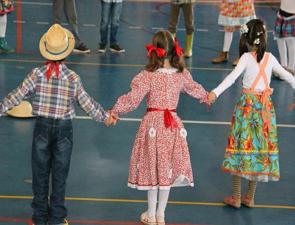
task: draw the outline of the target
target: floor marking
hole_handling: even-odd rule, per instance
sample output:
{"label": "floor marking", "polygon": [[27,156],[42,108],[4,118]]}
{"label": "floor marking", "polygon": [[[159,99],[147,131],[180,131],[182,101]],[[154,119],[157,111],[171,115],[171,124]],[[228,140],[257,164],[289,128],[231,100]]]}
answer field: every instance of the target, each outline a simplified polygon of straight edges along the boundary
{"label": "floor marking", "polygon": [[49,23],[50,22],[45,22],[40,21],[36,22],[36,24],[41,25],[48,25]]}
{"label": "floor marking", "polygon": [[21,1],[18,1],[16,4],[16,20],[12,22],[16,23],[16,52],[18,53],[22,52],[23,48],[22,47],[22,24],[26,22],[24,21],[22,21],[22,6]]}
{"label": "floor marking", "polygon": [[96,25],[94,24],[82,24],[82,26],[89,27],[96,27]]}
{"label": "floor marking", "polygon": [[[182,120],[183,123],[188,124],[196,124],[213,125],[231,125],[231,122],[221,121],[204,121],[186,120]],[[121,119],[120,117],[120,121],[133,122],[139,122],[142,120],[139,118],[126,118],[122,117]],[[277,127],[288,128],[295,128],[295,124],[277,124]],[[77,116],[74,118],[78,119],[87,120],[92,120],[92,118],[88,116]]]}
{"label": "floor marking", "polygon": [[[133,221],[124,221],[106,220],[81,220],[69,219],[68,221],[69,223],[82,224],[91,224],[110,225],[142,225],[142,223]],[[18,218],[10,218],[0,217],[0,222],[18,222],[16,223],[24,222],[28,224],[28,225],[32,225],[33,224],[31,220],[32,219]],[[207,225],[205,224],[195,224],[177,223],[169,223],[169,225]]]}
{"label": "floor marking", "polygon": [[[122,199],[100,198],[94,198],[74,197],[66,197],[65,199],[69,201],[75,201],[96,202],[117,203],[146,203],[147,201],[146,200],[142,200]],[[214,202],[193,202],[187,201],[189,202],[183,201],[168,201],[169,204],[180,205],[188,205],[209,206],[215,206],[222,207],[226,205],[224,203]],[[259,204],[254,206],[257,208],[261,208],[282,209],[288,209],[295,210],[295,204],[294,206],[290,205],[273,205],[263,204]],[[30,196],[0,196],[0,199],[31,199],[34,197]]]}
{"label": "floor marking", "polygon": [[[71,61],[67,61],[67,64],[78,65],[91,66],[95,66],[122,67],[140,67],[142,68],[146,65],[140,64],[119,64],[103,63],[99,63],[81,62]],[[10,62],[29,63],[38,63],[43,64],[44,62],[44,60],[36,60],[26,59],[28,60],[20,59],[6,59],[2,58],[1,60],[0,58],[0,62]],[[231,71],[234,69],[226,68],[218,68],[194,67],[188,67],[188,69],[193,70],[197,70],[216,71]]]}

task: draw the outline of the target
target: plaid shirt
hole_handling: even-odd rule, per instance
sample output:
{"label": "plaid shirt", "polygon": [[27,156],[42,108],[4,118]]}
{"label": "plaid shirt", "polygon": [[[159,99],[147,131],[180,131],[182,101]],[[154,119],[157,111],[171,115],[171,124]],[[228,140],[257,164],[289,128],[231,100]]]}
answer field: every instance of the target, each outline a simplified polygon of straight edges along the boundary
{"label": "plaid shirt", "polygon": [[75,117],[74,102],[78,102],[81,108],[96,121],[104,121],[108,116],[108,115],[101,106],[90,97],[84,89],[80,77],[73,71],[67,68],[66,64],[59,64],[59,78],[56,77],[55,70],[52,74],[51,78],[48,81],[46,77],[47,66],[43,66],[32,70],[32,71],[25,79],[19,87],[11,92],[0,104],[0,115],[15,106],[20,104],[21,101],[26,97],[32,95],[33,99],[32,105],[33,109],[33,114],[42,117],[58,119],[71,119]]}

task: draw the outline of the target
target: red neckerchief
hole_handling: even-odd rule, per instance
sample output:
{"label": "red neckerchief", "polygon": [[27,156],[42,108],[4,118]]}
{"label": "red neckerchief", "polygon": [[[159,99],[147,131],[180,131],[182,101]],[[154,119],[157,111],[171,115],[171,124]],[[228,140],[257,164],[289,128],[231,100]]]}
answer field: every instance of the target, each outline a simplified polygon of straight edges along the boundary
{"label": "red neckerchief", "polygon": [[175,37],[174,45],[175,49],[175,51],[178,57],[182,56],[183,52],[183,50],[180,46],[178,41]]}
{"label": "red neckerchief", "polygon": [[155,51],[158,57],[162,58],[166,56],[166,51],[162,48],[158,48],[150,44],[145,46],[147,47],[146,48],[148,52],[147,56],[150,57],[151,57],[151,53],[154,51]]}
{"label": "red neckerchief", "polygon": [[61,63],[62,62],[49,61],[45,62],[46,67],[47,65],[46,77],[48,82],[52,74],[54,69],[55,69],[55,73],[57,78],[59,77],[59,66]]}

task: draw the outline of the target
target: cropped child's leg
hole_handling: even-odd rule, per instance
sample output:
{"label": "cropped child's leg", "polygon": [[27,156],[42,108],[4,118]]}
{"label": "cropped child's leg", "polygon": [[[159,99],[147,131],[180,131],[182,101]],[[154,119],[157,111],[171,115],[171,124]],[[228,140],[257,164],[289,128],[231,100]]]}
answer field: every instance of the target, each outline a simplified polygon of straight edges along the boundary
{"label": "cropped child's leg", "polygon": [[248,207],[254,207],[254,199],[257,183],[256,181],[249,181],[246,196],[243,196],[242,199],[242,204]]}
{"label": "cropped child's leg", "polygon": [[233,176],[232,184],[233,186],[233,195],[225,198],[224,201],[225,204],[232,206],[236,208],[240,208],[241,204],[241,177],[234,175]]}
{"label": "cropped child's leg", "polygon": [[160,225],[165,225],[165,211],[169,197],[170,190],[160,190],[159,193],[159,200],[157,212],[156,219],[157,217],[157,224]]}
{"label": "cropped child's leg", "polygon": [[235,27],[226,26],[225,28],[224,26],[224,37],[223,50],[217,58],[212,59],[211,63],[218,63],[227,62],[228,60],[228,53],[230,49],[233,37],[233,32],[235,31]]}
{"label": "cropped child's leg", "polygon": [[147,194],[148,202],[148,209],[146,212],[142,213],[140,219],[143,224],[150,225],[156,225],[156,211],[157,201],[158,191],[157,189],[155,190],[149,190]]}
{"label": "cropped child's leg", "polygon": [[286,41],[288,52],[288,63],[287,67],[290,71],[294,73],[295,69],[295,37],[291,38],[286,39]]}

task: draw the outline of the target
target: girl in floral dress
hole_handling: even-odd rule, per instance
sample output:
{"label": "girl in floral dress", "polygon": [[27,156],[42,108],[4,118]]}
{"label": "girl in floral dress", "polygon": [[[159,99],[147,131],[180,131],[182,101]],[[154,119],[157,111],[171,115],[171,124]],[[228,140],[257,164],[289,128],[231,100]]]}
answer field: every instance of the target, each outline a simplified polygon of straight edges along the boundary
{"label": "girl in floral dress", "polygon": [[[147,111],[142,120],[136,137],[131,156],[128,183],[129,187],[148,191],[148,210],[141,215],[141,222],[151,225],[158,224],[165,225],[164,214],[169,195],[169,191],[171,187],[184,186],[194,186],[193,177],[188,147],[186,138],[187,133],[180,119],[177,115],[176,110],[179,99],[180,93],[184,92],[205,103],[207,99],[207,93],[202,86],[193,80],[189,71],[185,69],[182,57],[182,51],[177,42],[169,31],[160,31],[155,34],[152,40],[152,45],[147,45],[148,55],[149,59],[145,69],[135,76],[131,84],[131,91],[119,98],[111,111],[115,114],[122,115],[134,110],[137,108],[145,96],[147,96]],[[158,208],[156,207],[158,198]]]}
{"label": "girl in floral dress", "polygon": [[[224,199],[225,204],[238,208],[243,204],[248,207],[254,207],[254,198],[257,182],[278,181],[280,177],[279,168],[279,154],[276,123],[275,112],[270,96],[274,90],[269,86],[271,79],[271,74],[274,72],[279,75],[281,79],[286,80],[295,90],[295,78],[279,64],[276,58],[270,53],[266,51],[266,30],[263,21],[254,18],[241,28],[240,49],[240,55],[241,57],[237,66],[225,79],[222,83],[209,94],[209,103],[214,102],[217,97],[233,84],[238,77],[244,72],[242,94],[237,103],[234,112],[229,136],[224,159],[222,167],[223,171],[233,174],[233,195]],[[248,189],[245,196],[241,197],[241,176],[249,181]]]}

